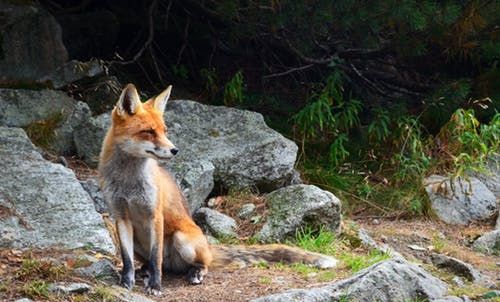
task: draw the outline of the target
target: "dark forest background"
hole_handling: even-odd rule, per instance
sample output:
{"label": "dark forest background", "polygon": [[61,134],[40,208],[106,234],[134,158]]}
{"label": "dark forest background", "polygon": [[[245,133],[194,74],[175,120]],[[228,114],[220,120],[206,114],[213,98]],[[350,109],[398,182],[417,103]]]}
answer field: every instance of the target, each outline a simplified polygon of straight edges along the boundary
{"label": "dark forest background", "polygon": [[[104,61],[109,72],[98,84],[81,82],[66,89],[77,98],[100,84],[120,93],[121,85],[133,81],[145,95],[155,94],[170,84],[174,84],[174,98],[191,98],[208,104],[232,106],[261,112],[270,126],[297,142],[301,149],[298,165],[304,179],[334,192],[346,200],[347,211],[354,215],[370,212],[401,216],[427,214],[428,202],[421,183],[423,177],[433,173],[446,173],[456,176],[482,170],[489,159],[499,151],[500,43],[500,1],[415,1],[411,0],[353,1],[288,1],[284,0],[228,1],[159,0],[147,1],[87,0],[79,1],[45,0],[41,4],[61,23],[64,43],[71,59],[84,61],[94,58]],[[96,113],[109,109],[110,102],[97,107]]]}

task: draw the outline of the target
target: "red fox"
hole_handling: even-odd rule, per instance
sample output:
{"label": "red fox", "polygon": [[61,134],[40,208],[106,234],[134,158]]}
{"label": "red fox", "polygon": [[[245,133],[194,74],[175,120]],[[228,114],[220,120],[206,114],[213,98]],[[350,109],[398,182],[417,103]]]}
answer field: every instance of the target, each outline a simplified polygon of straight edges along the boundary
{"label": "red fox", "polygon": [[112,112],[112,123],[103,142],[99,163],[100,183],[105,199],[115,220],[120,246],[123,269],[121,273],[121,285],[128,289],[132,288],[135,282],[134,257],[141,262],[148,277],[145,281],[146,293],[153,294],[160,294],[162,270],[187,274],[189,282],[193,284],[200,284],[208,271],[208,267],[212,264],[224,265],[235,261],[252,262],[264,261],[277,262],[303,262],[323,268],[333,267],[337,264],[334,258],[282,245],[247,246],[229,247],[216,245],[210,246],[202,231],[192,219],[182,192],[171,175],[157,163],[174,157],[179,151],[167,137],[167,128],[162,117],[171,91],[171,85],[159,95],[142,104],[134,84],[128,84],[123,90],[115,107]]}

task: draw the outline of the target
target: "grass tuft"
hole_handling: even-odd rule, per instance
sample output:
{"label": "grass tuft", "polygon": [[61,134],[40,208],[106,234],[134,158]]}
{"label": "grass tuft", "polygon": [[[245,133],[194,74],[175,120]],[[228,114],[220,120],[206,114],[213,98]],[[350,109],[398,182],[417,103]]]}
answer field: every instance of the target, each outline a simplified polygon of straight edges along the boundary
{"label": "grass tuft", "polygon": [[322,226],[318,231],[310,227],[305,227],[297,230],[295,238],[295,244],[299,247],[306,250],[320,253],[330,255],[335,255],[337,250],[336,249],[336,245],[338,242],[335,234],[331,232],[326,230]]}
{"label": "grass tuft", "polygon": [[353,273],[361,270],[379,262],[390,258],[390,255],[381,251],[377,250],[372,250],[366,255],[357,255],[349,253],[344,253],[340,258],[345,264]]}
{"label": "grass tuft", "polygon": [[48,284],[44,281],[40,280],[34,280],[24,284],[22,290],[23,294],[33,299],[40,298],[48,298],[49,296]]}

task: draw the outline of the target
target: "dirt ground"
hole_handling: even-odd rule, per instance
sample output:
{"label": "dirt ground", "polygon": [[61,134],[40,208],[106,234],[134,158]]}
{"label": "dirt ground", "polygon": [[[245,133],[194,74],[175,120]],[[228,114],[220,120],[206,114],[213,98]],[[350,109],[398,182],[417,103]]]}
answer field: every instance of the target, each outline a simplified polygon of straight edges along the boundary
{"label": "dirt ground", "polygon": [[424,218],[410,221],[400,220],[395,221],[385,220],[376,220],[370,219],[356,221],[360,226],[368,231],[368,232],[377,242],[387,244],[400,253],[407,259],[426,264],[430,264],[430,255],[434,252],[436,252],[459,259],[472,265],[490,278],[499,288],[500,284],[500,257],[493,255],[487,255],[474,251],[471,247],[473,241],[483,234],[494,228],[489,225],[452,226],[438,221]]}

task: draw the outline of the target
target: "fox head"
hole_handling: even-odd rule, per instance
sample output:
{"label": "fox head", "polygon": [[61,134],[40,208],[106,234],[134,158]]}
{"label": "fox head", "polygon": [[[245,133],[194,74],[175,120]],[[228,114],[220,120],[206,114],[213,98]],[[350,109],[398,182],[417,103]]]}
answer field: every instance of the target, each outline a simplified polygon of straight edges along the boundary
{"label": "fox head", "polygon": [[133,84],[128,84],[123,90],[117,103],[112,113],[112,133],[115,144],[122,151],[134,157],[151,158],[158,160],[164,160],[172,158],[179,151],[167,137],[167,128],[164,122],[163,115],[168,99],[169,99],[172,86],[170,86],[160,94],[144,103],[141,102],[137,91]]}

